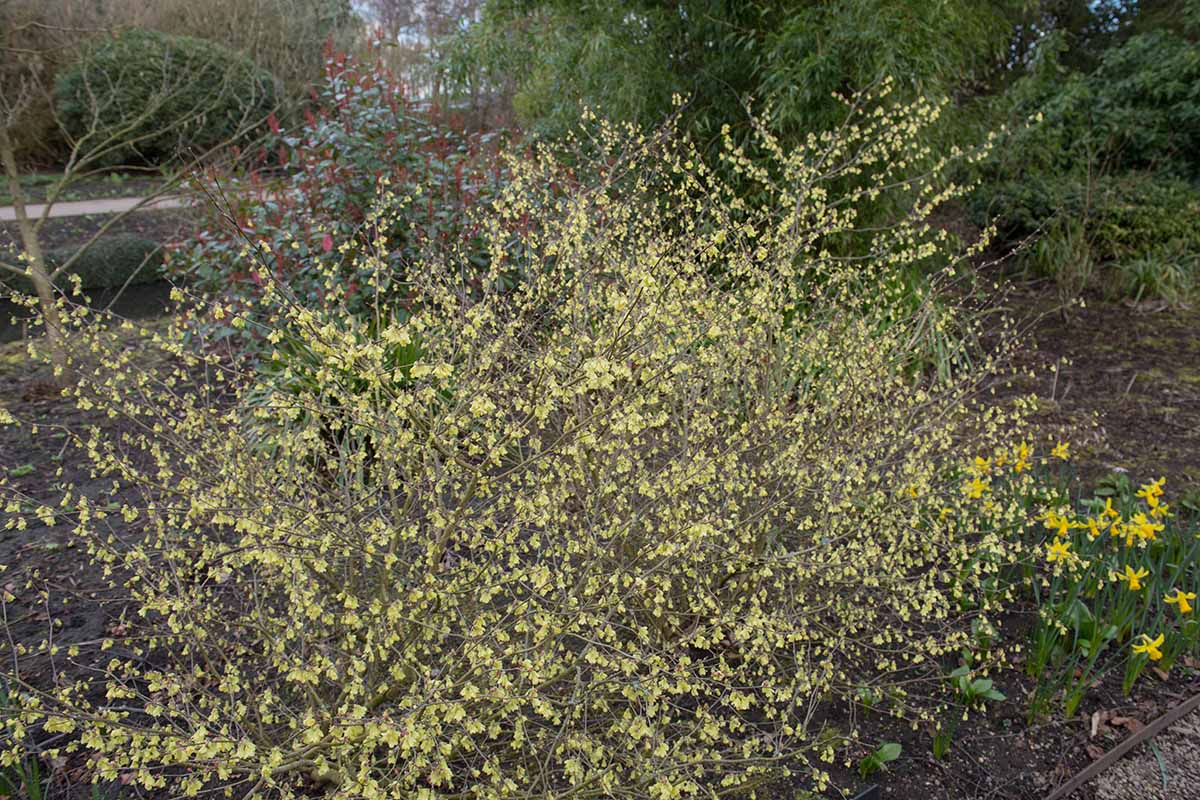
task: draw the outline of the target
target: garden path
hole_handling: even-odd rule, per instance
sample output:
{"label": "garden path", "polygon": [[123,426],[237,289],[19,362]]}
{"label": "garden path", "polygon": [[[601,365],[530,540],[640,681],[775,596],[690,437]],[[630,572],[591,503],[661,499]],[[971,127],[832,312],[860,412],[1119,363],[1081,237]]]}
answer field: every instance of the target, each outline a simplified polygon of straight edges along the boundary
{"label": "garden path", "polygon": [[1200,759],[1195,758],[1200,745],[1200,711],[1181,720],[1157,738],[1157,754],[1147,746],[1115,764],[1096,780],[1096,796],[1098,800],[1177,800],[1200,797]]}
{"label": "garden path", "polygon": [[[48,215],[52,218],[82,216],[96,214],[118,213],[135,209],[139,211],[159,210],[183,207],[189,203],[184,197],[165,196],[150,200],[140,197],[110,198],[100,198],[87,200],[58,202],[53,204]],[[0,222],[16,221],[15,206],[0,206]],[[45,204],[30,204],[26,207],[28,216],[35,219],[40,217],[45,210]]]}

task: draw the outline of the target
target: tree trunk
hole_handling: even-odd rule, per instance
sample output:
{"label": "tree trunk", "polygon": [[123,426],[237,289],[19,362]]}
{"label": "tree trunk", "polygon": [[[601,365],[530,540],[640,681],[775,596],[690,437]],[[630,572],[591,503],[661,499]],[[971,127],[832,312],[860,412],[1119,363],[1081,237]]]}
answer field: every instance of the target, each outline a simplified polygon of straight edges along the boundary
{"label": "tree trunk", "polygon": [[60,386],[65,385],[68,379],[67,353],[61,317],[56,303],[54,286],[46,264],[38,233],[33,222],[28,216],[26,202],[15,157],[14,147],[7,128],[0,124],[0,155],[7,177],[21,239],[28,261],[32,279],[38,298],[40,311],[44,321],[46,340],[54,367],[55,381]]}

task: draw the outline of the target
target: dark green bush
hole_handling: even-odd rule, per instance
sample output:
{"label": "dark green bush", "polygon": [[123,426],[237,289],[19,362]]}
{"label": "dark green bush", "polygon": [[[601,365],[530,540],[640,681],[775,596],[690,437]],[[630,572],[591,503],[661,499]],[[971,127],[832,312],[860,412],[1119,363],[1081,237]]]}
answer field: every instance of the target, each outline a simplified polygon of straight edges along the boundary
{"label": "dark green bush", "polygon": [[1094,255],[1102,262],[1126,258],[1166,245],[1200,253],[1200,190],[1185,180],[1159,173],[1132,172],[1091,178],[1076,174],[1058,175],[1034,174],[1024,179],[982,186],[973,196],[973,206],[978,220],[990,219],[997,224],[1000,233],[1007,241],[1016,241],[1042,232],[1053,217],[1062,216],[1083,220]]}
{"label": "dark green bush", "polygon": [[1059,280],[1067,278],[1080,289],[1090,286],[1112,295],[1182,300],[1191,291],[1200,254],[1200,188],[1182,179],[1164,173],[1132,172],[1090,178],[1086,175],[1035,173],[1023,179],[983,185],[972,200],[977,218],[995,221],[1002,240],[1014,244],[1029,240],[1031,244],[1023,263],[1034,273]]}
{"label": "dark green bush", "polygon": [[[1068,295],[1090,287],[1112,295],[1182,300],[1192,292],[1200,249],[1200,189],[1193,183],[1200,175],[1200,45],[1185,32],[1159,30],[1133,36],[1104,53],[1090,72],[1070,72],[1061,65],[1065,44],[1060,37],[1047,37],[1029,74],[1014,84],[995,106],[1018,124],[987,165],[971,203],[977,222],[997,222],[1001,242],[1010,246],[1028,243],[1023,262],[1029,271],[1055,279]],[[1029,126],[1020,123],[1036,114],[1041,117]]]}
{"label": "dark green bush", "polygon": [[244,58],[215,43],[184,36],[170,36],[152,31],[133,29],[102,41],[56,79],[54,99],[67,135],[89,153],[102,152],[104,163],[162,163],[188,151],[201,152],[223,143],[260,124],[277,103],[274,77]]}
{"label": "dark green bush", "polygon": [[[128,281],[130,285],[152,282],[162,277],[163,253],[161,244],[137,236],[115,235],[99,239],[84,252],[67,271],[80,277],[83,289],[120,288]],[[72,256],[78,248],[62,248],[47,252],[46,259],[50,269],[54,269]],[[32,282],[26,278],[8,276],[3,281],[12,289],[27,293],[34,292]],[[63,275],[57,282],[60,286],[70,286],[70,279]]]}

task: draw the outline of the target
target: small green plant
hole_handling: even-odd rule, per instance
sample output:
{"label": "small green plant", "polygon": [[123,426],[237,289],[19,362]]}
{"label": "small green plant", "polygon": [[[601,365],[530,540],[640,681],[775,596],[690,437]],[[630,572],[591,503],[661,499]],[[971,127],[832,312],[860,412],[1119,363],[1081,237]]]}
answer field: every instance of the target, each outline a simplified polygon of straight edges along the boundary
{"label": "small green plant", "polygon": [[860,760],[858,770],[861,777],[865,778],[885,768],[886,764],[898,759],[902,751],[901,744],[894,742],[885,742],[869,755]]}
{"label": "small green plant", "polygon": [[932,748],[935,758],[941,759],[948,753],[959,723],[965,716],[969,709],[982,706],[989,701],[1004,701],[1007,697],[994,687],[994,681],[989,678],[973,678],[971,668],[966,665],[961,665],[950,672],[948,677],[953,688],[954,698],[943,721],[939,723],[934,735]]}

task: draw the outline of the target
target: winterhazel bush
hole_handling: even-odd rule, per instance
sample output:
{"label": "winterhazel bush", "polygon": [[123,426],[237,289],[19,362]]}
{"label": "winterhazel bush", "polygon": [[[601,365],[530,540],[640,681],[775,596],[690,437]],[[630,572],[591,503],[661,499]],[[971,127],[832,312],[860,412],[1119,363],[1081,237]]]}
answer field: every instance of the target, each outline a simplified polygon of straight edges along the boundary
{"label": "winterhazel bush", "polygon": [[[254,269],[271,310],[265,319],[214,301],[205,311],[234,325],[260,325],[286,375],[264,378],[173,332],[152,335],[165,367],[129,370],[129,351],[93,322],[76,336],[101,366],[81,369],[78,398],[132,424],[81,438],[97,472],[132,488],[119,511],[104,511],[72,492],[78,530],[136,607],[120,637],[90,656],[98,672],[43,693],[23,684],[21,712],[5,720],[15,748],[41,731],[71,733],[54,746],[89,753],[99,775],[188,795],[227,786],[250,797],[422,798],[713,797],[751,788],[792,770],[822,782],[821,759],[834,757],[814,718],[819,704],[870,687],[916,724],[937,719],[937,688],[1005,598],[984,587],[1022,548],[1009,533],[1025,521],[1020,467],[1001,483],[968,468],[967,454],[1010,452],[1015,414],[970,402],[991,362],[937,383],[914,384],[904,369],[921,311],[897,316],[896,274],[942,252],[945,236],[926,222],[940,201],[957,194],[934,174],[903,187],[919,200],[896,226],[861,231],[855,255],[832,257],[822,243],[854,229],[857,195],[832,196],[829,183],[857,172],[878,192],[903,181],[904,160],[922,156],[918,133],[939,111],[927,103],[899,107],[869,96],[842,129],[787,152],[763,129],[754,158],[727,142],[728,166],[762,185],[763,205],[748,207],[670,129],[654,137],[588,120],[597,180],[568,196],[553,187],[562,153],[546,149],[510,162],[511,180],[478,216],[488,267],[466,271],[462,249],[427,258],[408,273],[414,301],[402,316],[379,305],[370,321],[345,312],[346,288],[332,281],[324,305],[292,303],[268,253]],[[387,269],[383,243],[358,255],[361,270]]]}

